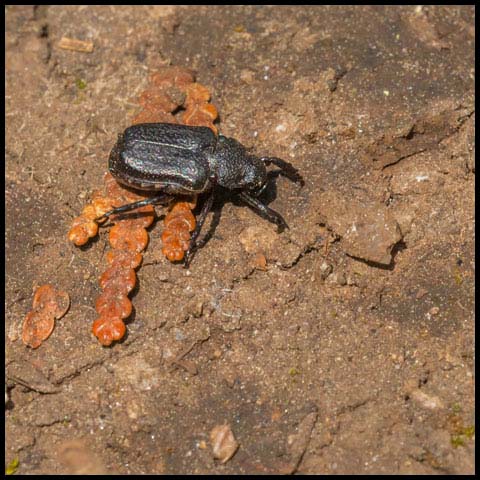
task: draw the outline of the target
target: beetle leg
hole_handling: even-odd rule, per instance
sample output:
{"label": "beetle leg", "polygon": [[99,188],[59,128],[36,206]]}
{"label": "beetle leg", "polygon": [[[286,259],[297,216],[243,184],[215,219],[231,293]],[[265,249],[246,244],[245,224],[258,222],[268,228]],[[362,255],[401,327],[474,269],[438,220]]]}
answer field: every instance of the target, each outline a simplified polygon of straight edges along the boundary
{"label": "beetle leg", "polygon": [[286,222],[280,214],[262,203],[257,199],[251,196],[244,192],[240,192],[239,196],[241,199],[255,210],[262,216],[268,220],[274,223],[279,227],[279,231],[284,231],[282,230],[289,227]]}
{"label": "beetle leg", "polygon": [[96,218],[95,221],[97,222],[107,218],[112,215],[121,213],[129,211],[148,205],[156,203],[160,203],[169,197],[169,195],[163,193],[154,197],[124,205],[113,209],[107,212],[101,216]]}
{"label": "beetle leg", "polygon": [[298,183],[302,186],[304,186],[304,181],[301,175],[295,167],[289,163],[279,158],[273,157],[262,157],[260,160],[264,162],[267,165],[273,164],[281,169],[282,174],[291,180]]}
{"label": "beetle leg", "polygon": [[267,176],[267,180],[259,189],[252,191],[251,189],[250,194],[253,195],[255,197],[260,197],[267,187],[269,182],[268,183],[268,178]]}
{"label": "beetle leg", "polygon": [[185,254],[184,267],[188,268],[190,262],[193,257],[193,255],[196,245],[196,241],[201,231],[202,227],[211,208],[213,203],[214,197],[214,190],[212,189],[208,197],[204,203],[198,219],[194,230],[191,237],[189,247]]}

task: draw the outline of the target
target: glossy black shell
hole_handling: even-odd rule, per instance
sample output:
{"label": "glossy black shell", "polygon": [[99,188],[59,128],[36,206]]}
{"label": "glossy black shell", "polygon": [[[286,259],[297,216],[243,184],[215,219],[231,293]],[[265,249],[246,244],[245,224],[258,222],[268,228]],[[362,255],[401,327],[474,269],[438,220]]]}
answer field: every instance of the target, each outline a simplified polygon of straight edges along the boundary
{"label": "glossy black shell", "polygon": [[217,142],[217,138],[210,128],[189,126],[174,124],[139,124],[127,128],[119,138],[110,155],[109,162],[109,169],[112,174],[119,182],[138,189],[155,191],[162,190],[168,193],[199,193],[209,189],[211,173],[209,162],[209,158],[214,153]]}

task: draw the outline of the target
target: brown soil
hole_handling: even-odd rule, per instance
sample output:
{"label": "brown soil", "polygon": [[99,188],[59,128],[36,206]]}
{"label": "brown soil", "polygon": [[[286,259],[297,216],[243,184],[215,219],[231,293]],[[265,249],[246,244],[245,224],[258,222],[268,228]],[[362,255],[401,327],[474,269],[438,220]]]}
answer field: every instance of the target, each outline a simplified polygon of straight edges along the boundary
{"label": "brown soil", "polygon": [[[474,7],[205,7],[11,6],[6,9],[6,350],[8,402],[6,406],[6,464],[18,459],[17,473],[299,473],[422,474],[474,472],[474,124]],[[219,131],[239,140],[260,155],[278,156],[293,163],[307,180],[304,189],[279,176],[266,197],[288,222],[290,229],[278,235],[275,227],[236,201],[216,202],[221,218],[205,246],[197,253],[189,270],[168,262],[161,254],[161,221],[150,228],[150,243],[140,270],[125,340],[105,349],[91,333],[107,241],[106,228],[88,247],[76,248],[65,239],[70,225],[102,182],[111,146],[139,109],[135,102],[153,70],[169,64],[195,69],[198,81],[210,88],[220,115]],[[72,305],[48,339],[35,351],[21,343],[21,323],[31,307],[34,287],[47,283],[69,293]],[[228,423],[239,446],[234,456],[223,464],[213,456],[209,432]],[[93,43],[91,53],[59,48],[62,36]]]}

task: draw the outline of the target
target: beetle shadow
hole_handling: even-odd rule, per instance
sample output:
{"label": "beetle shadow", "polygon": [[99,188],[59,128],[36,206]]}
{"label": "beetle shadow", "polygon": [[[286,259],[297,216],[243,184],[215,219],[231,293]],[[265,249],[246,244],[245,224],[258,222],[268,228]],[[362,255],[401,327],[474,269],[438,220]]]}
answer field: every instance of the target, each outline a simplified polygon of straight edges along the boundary
{"label": "beetle shadow", "polygon": [[256,198],[266,205],[268,205],[276,199],[277,195],[277,186],[276,181],[278,177],[282,174],[282,170],[274,170],[267,172],[267,186],[259,197]]}
{"label": "beetle shadow", "polygon": [[[206,232],[197,242],[195,249],[197,250],[203,248],[212,238],[220,222],[224,204],[230,202],[237,206],[246,207],[245,203],[238,199],[235,194],[224,188],[217,186],[215,198],[211,210],[213,216]],[[267,186],[262,194],[258,197],[261,202],[267,204],[275,200],[277,191],[275,180],[280,174],[280,171],[272,171],[267,173]],[[200,213],[205,198],[197,203],[196,213]]]}
{"label": "beetle shadow", "polygon": [[[230,202],[237,206],[246,207],[245,203],[236,197],[236,195],[226,189],[217,186],[216,195],[211,210],[213,213],[213,217],[206,233],[197,241],[196,250],[203,248],[208,243],[215,233],[216,229],[220,222],[223,205],[228,202]],[[275,200],[277,195],[277,191],[276,180],[281,173],[281,169],[267,172],[267,185],[262,194],[257,197],[263,204],[267,205]],[[207,200],[205,198],[200,202],[198,202],[196,207],[197,213],[201,210],[203,202]]]}
{"label": "beetle shadow", "polygon": [[[277,193],[278,191],[276,183],[277,178],[282,175],[282,170],[273,170],[267,172],[266,186],[260,195],[256,197],[261,203],[268,206],[271,203],[277,198]],[[234,195],[230,195],[229,199],[234,205],[239,206],[246,207],[247,205],[242,200],[238,198]]]}

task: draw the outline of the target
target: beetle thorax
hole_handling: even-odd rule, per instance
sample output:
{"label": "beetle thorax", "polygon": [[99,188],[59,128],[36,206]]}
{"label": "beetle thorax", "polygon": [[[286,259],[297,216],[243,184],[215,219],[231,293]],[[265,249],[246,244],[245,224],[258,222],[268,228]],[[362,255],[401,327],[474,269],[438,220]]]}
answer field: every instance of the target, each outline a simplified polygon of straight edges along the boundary
{"label": "beetle thorax", "polygon": [[266,179],[266,167],[257,157],[248,154],[246,148],[234,139],[225,137],[219,135],[218,141],[216,147],[215,152],[209,156],[210,167],[215,176],[215,180],[218,185],[231,190],[238,189],[256,189],[263,185]]}

